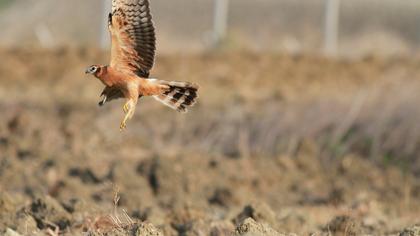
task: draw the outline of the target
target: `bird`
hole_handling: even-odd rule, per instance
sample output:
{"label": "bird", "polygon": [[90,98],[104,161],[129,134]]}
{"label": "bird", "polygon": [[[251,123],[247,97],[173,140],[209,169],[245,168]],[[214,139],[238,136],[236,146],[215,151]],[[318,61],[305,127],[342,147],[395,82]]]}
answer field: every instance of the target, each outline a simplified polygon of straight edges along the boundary
{"label": "bird", "polygon": [[155,27],[152,18],[149,0],[112,0],[112,6],[111,11],[108,16],[108,28],[111,39],[111,46],[110,61],[109,65],[101,65],[95,64],[88,67],[84,73],[92,75],[101,81],[105,86],[100,96],[102,98],[98,106],[102,106],[113,100],[124,98],[126,101],[123,107],[125,115],[120,124],[120,130],[123,131],[127,126],[127,121],[131,119],[135,112],[136,106],[140,98],[146,96],[151,96],[165,105],[179,112],[186,113],[189,107],[193,106],[197,102],[199,86],[196,83],[162,80],[150,77],[150,70],[154,67],[156,47],[156,40]]}

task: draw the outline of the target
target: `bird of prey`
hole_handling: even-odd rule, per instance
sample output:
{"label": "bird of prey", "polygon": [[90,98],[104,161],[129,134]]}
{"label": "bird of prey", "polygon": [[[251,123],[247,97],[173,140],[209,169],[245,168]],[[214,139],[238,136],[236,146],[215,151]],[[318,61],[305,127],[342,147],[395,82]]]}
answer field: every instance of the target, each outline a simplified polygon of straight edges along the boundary
{"label": "bird of prey", "polygon": [[99,103],[100,107],[114,99],[125,98],[126,100],[123,109],[125,116],[120,125],[120,130],[125,130],[127,121],[133,117],[138,99],[144,96],[152,96],[157,100],[166,105],[180,112],[187,112],[187,108],[195,104],[198,96],[198,85],[187,82],[183,82],[167,81],[149,78],[149,73],[154,64],[156,44],[155,29],[150,11],[149,0],[112,0],[112,11],[108,17],[108,27],[111,38],[111,60],[109,65],[92,65],[86,69],[86,74],[92,74],[103,83],[105,87],[101,95],[102,99]]}

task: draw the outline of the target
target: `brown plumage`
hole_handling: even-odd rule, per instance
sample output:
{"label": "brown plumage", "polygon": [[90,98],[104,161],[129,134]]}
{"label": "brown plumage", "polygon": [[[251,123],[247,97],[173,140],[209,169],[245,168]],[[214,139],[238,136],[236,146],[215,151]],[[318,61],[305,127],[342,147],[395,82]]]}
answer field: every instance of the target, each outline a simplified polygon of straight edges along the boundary
{"label": "brown plumage", "polygon": [[103,98],[99,103],[100,106],[115,99],[124,98],[128,99],[123,108],[126,114],[120,126],[121,131],[126,127],[126,122],[134,116],[135,107],[140,97],[145,96],[152,96],[157,100],[174,109],[181,112],[186,112],[188,107],[194,105],[198,96],[198,85],[186,82],[175,82],[152,79],[148,78],[154,63],[156,44],[155,29],[152,21],[152,17],[150,11],[149,0],[112,0],[112,11],[109,15],[109,23],[108,27],[110,32],[112,44],[111,51],[111,61],[109,66],[93,65],[86,70],[86,73],[92,74],[96,77],[106,86],[101,95]]}

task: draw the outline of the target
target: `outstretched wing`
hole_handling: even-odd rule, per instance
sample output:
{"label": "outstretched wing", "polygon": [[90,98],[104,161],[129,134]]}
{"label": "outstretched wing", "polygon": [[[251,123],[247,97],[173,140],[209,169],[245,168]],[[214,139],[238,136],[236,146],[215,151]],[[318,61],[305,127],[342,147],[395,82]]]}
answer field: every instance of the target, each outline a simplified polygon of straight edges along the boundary
{"label": "outstretched wing", "polygon": [[152,21],[152,17],[150,13],[149,0],[112,0],[112,12],[109,16],[109,27],[111,34],[112,41],[111,56],[111,67],[117,68],[121,70],[127,70],[145,78],[149,77],[149,72],[153,66],[154,62],[156,46],[155,28]]}

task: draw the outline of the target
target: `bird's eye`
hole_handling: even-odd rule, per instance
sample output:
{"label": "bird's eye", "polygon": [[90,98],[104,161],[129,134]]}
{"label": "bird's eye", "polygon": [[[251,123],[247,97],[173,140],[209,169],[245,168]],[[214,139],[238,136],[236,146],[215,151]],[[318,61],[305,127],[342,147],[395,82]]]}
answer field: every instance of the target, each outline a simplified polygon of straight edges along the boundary
{"label": "bird's eye", "polygon": [[90,72],[94,73],[95,71],[96,73],[97,67],[96,66],[92,66],[90,69]]}

